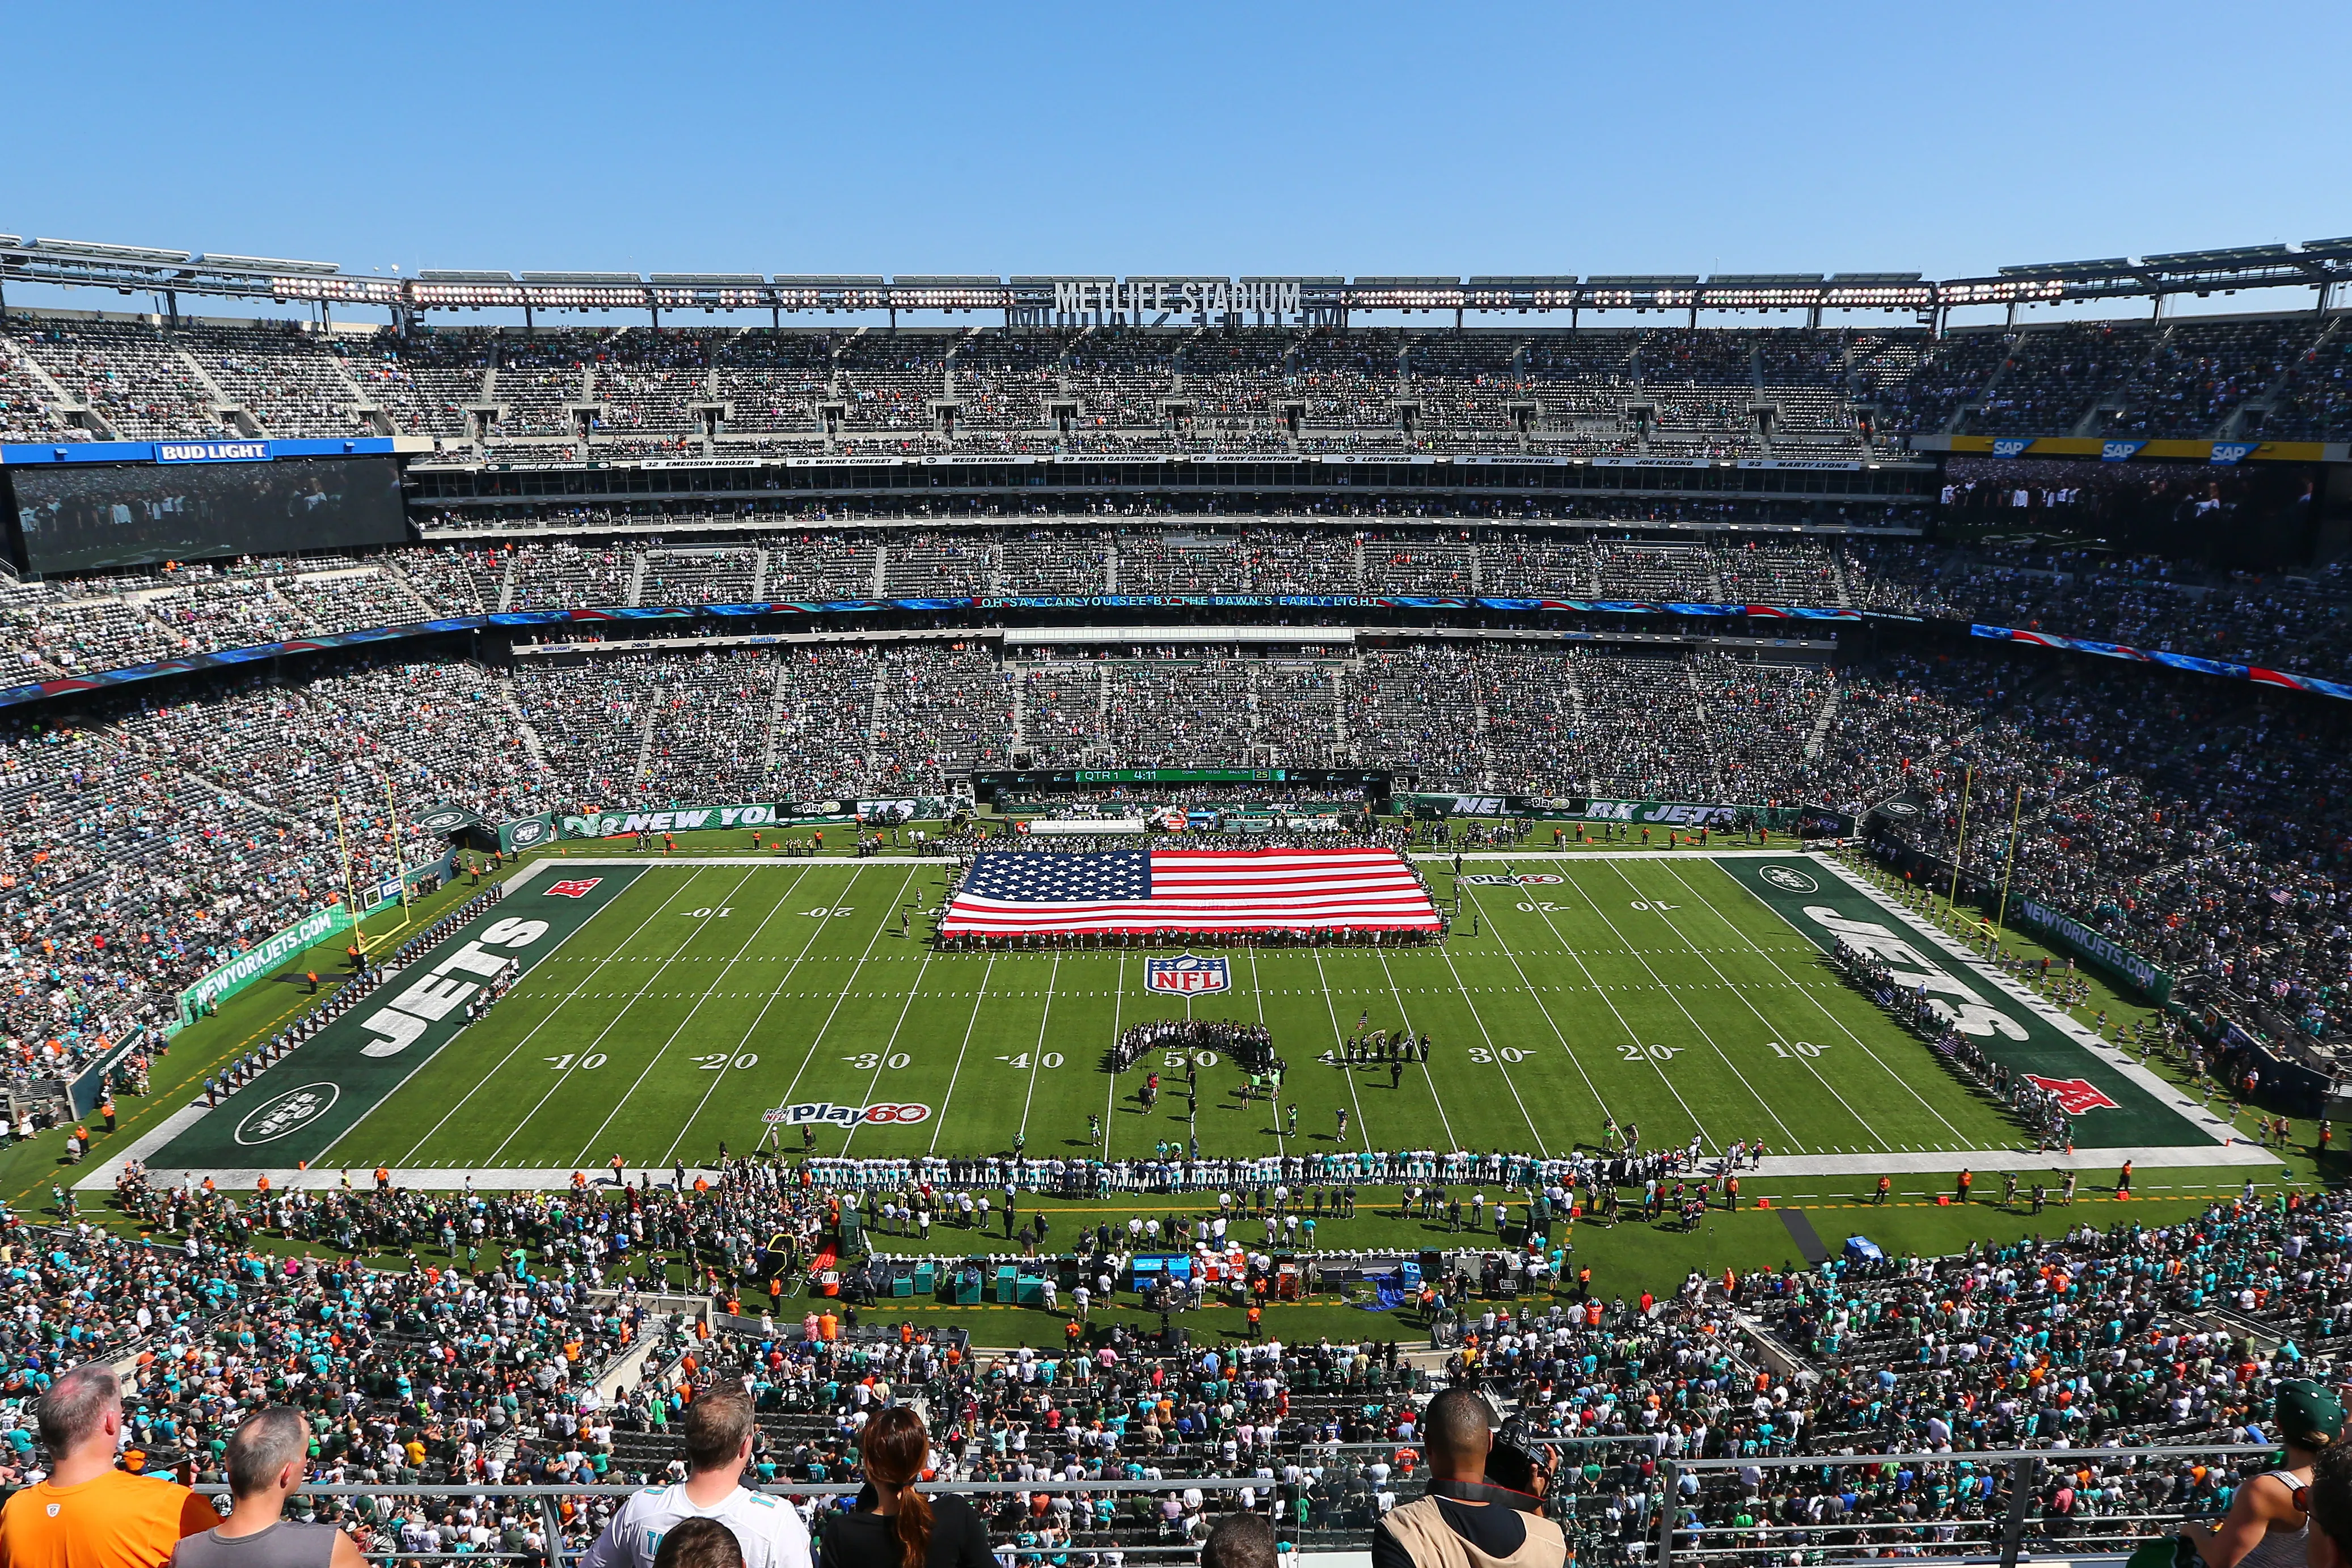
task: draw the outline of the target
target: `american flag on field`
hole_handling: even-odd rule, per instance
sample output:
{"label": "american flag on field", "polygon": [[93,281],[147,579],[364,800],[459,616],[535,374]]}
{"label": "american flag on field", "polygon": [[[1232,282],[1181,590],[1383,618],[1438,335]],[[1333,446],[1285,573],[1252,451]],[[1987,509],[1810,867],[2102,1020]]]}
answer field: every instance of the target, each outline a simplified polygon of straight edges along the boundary
{"label": "american flag on field", "polygon": [[1110,934],[1168,931],[1234,932],[1338,928],[1436,932],[1442,925],[1430,894],[1401,855],[1388,850],[1338,848],[1225,851],[1143,850],[1084,852],[982,852],[950,901],[940,929],[944,936],[998,936],[1087,931]]}

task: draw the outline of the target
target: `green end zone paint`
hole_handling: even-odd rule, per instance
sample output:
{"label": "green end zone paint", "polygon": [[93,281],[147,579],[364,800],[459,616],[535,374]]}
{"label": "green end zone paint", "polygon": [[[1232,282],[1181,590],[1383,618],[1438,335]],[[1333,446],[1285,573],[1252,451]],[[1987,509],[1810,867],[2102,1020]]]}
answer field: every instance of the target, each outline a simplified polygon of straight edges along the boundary
{"label": "green end zone paint", "polygon": [[2011,1071],[2082,1088],[2059,1091],[2084,1108],[2073,1117],[2078,1149],[2213,1145],[2217,1141],[2130,1075],[2092,1051],[1992,981],[1984,967],[1955,957],[1919,928],[1864,894],[1820,862],[1802,858],[1726,858],[1716,863],[1828,953],[1839,936],[1883,959],[1908,988],[1923,983],[1985,1056]]}
{"label": "green end zone paint", "polygon": [[501,974],[516,979],[555,949],[636,879],[644,867],[602,865],[584,870],[547,863],[494,904],[186,1129],[148,1160],[163,1170],[287,1167],[316,1159],[462,1032],[467,1003]]}

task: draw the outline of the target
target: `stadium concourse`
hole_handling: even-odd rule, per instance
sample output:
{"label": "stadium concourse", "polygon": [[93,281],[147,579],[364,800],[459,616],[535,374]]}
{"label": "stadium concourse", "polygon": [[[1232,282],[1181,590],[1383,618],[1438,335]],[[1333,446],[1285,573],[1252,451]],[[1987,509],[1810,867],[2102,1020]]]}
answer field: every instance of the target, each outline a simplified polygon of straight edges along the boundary
{"label": "stadium concourse", "polygon": [[[1434,1387],[1467,1381],[1560,1454],[1550,1509],[1592,1563],[2118,1551],[2226,1506],[2275,1435],[2267,1393],[2290,1375],[2342,1382],[2352,1241],[2332,1133],[2352,979],[2347,601],[2330,476],[2352,425],[2343,312],[1997,328],[1698,328],[1080,329],[341,329],[14,310],[0,319],[0,436],[26,538],[79,504],[26,505],[37,466],[99,486],[136,444],[228,443],[237,462],[301,471],[311,441],[400,463],[395,537],[89,563],[0,579],[13,686],[0,716],[0,1015],[10,1102],[0,1486],[46,1468],[30,1404],[61,1367],[100,1357],[127,1370],[142,1462],[217,1488],[224,1437],[253,1405],[289,1397],[317,1424],[320,1480],[384,1490],[310,1501],[382,1554],[578,1552],[625,1484],[677,1473],[676,1417],[698,1390],[743,1385],[761,1412],[758,1479],[819,1512],[877,1405],[920,1400],[949,1483],[972,1486],[1021,1563],[1186,1562],[1217,1518],[1264,1511],[1302,1548],[1349,1552],[1422,1484],[1412,1413]],[[1174,835],[1136,840],[1148,812],[1223,845],[1387,857],[1425,883],[1440,941],[1248,941],[1182,956],[1246,965],[1265,1011],[1227,1032],[1089,1078],[1062,1147],[1021,1148],[1047,1050],[1085,1068],[1147,1018],[1194,1019],[1179,980],[1147,1016],[1129,980],[1157,927],[1037,931],[981,952],[915,927],[953,898],[1138,897]],[[608,1169],[600,1140],[635,1084],[560,1103],[602,1037],[563,1034],[542,1060],[517,1019],[607,974],[624,1008],[683,956],[666,1051],[701,1007],[875,1019],[869,1090],[912,1010],[948,1070],[924,1134],[826,1100],[800,1150],[686,1144],[743,1058],[714,1051],[669,1137]],[[411,1069],[438,1100],[382,1172],[240,1153],[340,1116]],[[1078,1154],[1076,1122],[1162,1071],[1170,1102],[1201,1061],[1238,1100],[1212,1137]],[[345,930],[272,936],[404,885],[427,913],[350,971]],[[752,825],[549,842],[565,819],[767,802]],[[1363,1118],[1417,1068],[1440,1135],[1373,1143]],[[982,1030],[1003,1034],[998,1080],[957,1076]],[[1354,1113],[1301,1135],[1273,1092]],[[1970,1195],[1959,1166],[2064,1187]],[[1894,1239],[1832,1253],[1808,1218]],[[1544,1043],[1550,1100],[1503,1068]],[[982,1023],[990,975],[1024,977],[1006,1014]],[[1844,1056],[1777,1024],[1804,1008]],[[347,1071],[276,1079],[348,1044]],[[725,991],[747,954],[780,977]],[[693,934],[630,945],[663,913]]]}

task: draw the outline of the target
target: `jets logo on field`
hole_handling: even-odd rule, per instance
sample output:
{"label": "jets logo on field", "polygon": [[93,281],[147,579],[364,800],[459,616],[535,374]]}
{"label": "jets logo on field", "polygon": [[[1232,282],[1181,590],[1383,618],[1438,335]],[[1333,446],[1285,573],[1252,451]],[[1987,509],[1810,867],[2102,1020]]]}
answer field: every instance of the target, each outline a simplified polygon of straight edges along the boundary
{"label": "jets logo on field", "polygon": [[1807,873],[1787,866],[1773,864],[1763,868],[1759,874],[1762,881],[1779,889],[1795,894],[1811,894],[1819,891],[1819,883]]}
{"label": "jets logo on field", "polygon": [[567,897],[576,899],[583,897],[600,883],[603,878],[586,878],[583,879],[568,879],[556,882],[544,890],[548,895]]}
{"label": "jets logo on field", "polygon": [[340,1086],[321,1081],[282,1092],[252,1112],[239,1124],[233,1135],[238,1144],[248,1145],[263,1144],[283,1136],[312,1122],[332,1106],[341,1095]]}
{"label": "jets logo on field", "polygon": [[1208,957],[1187,955],[1172,958],[1154,958],[1145,960],[1147,991],[1188,995],[1196,995],[1227,991],[1232,988],[1227,958],[1220,956]]}
{"label": "jets logo on field", "polygon": [[509,848],[518,850],[535,846],[549,839],[551,830],[548,824],[535,820],[524,820],[512,824],[509,831]]}
{"label": "jets logo on field", "polygon": [[2029,1082],[2056,1097],[2062,1109],[2070,1115],[2080,1115],[2095,1109],[2117,1107],[2117,1103],[2085,1080],[2079,1078],[2061,1080],[2029,1073],[2024,1075]]}

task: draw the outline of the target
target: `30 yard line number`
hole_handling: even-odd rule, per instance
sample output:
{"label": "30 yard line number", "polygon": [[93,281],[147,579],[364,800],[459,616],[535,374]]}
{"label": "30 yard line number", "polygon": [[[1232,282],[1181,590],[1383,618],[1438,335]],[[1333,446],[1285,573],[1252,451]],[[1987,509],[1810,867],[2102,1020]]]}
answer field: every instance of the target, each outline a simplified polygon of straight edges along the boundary
{"label": "30 yard line number", "polygon": [[1529,1053],[1525,1049],[1510,1047],[1493,1049],[1483,1047],[1467,1048],[1471,1062],[1481,1064],[1492,1064],[1499,1059],[1504,1063],[1517,1063],[1526,1060]]}
{"label": "30 yard line number", "polygon": [[856,1071],[869,1072],[877,1071],[886,1065],[892,1071],[904,1070],[910,1065],[911,1056],[905,1052],[895,1052],[886,1058],[879,1052],[868,1051],[845,1056],[841,1059],[851,1064]]}

